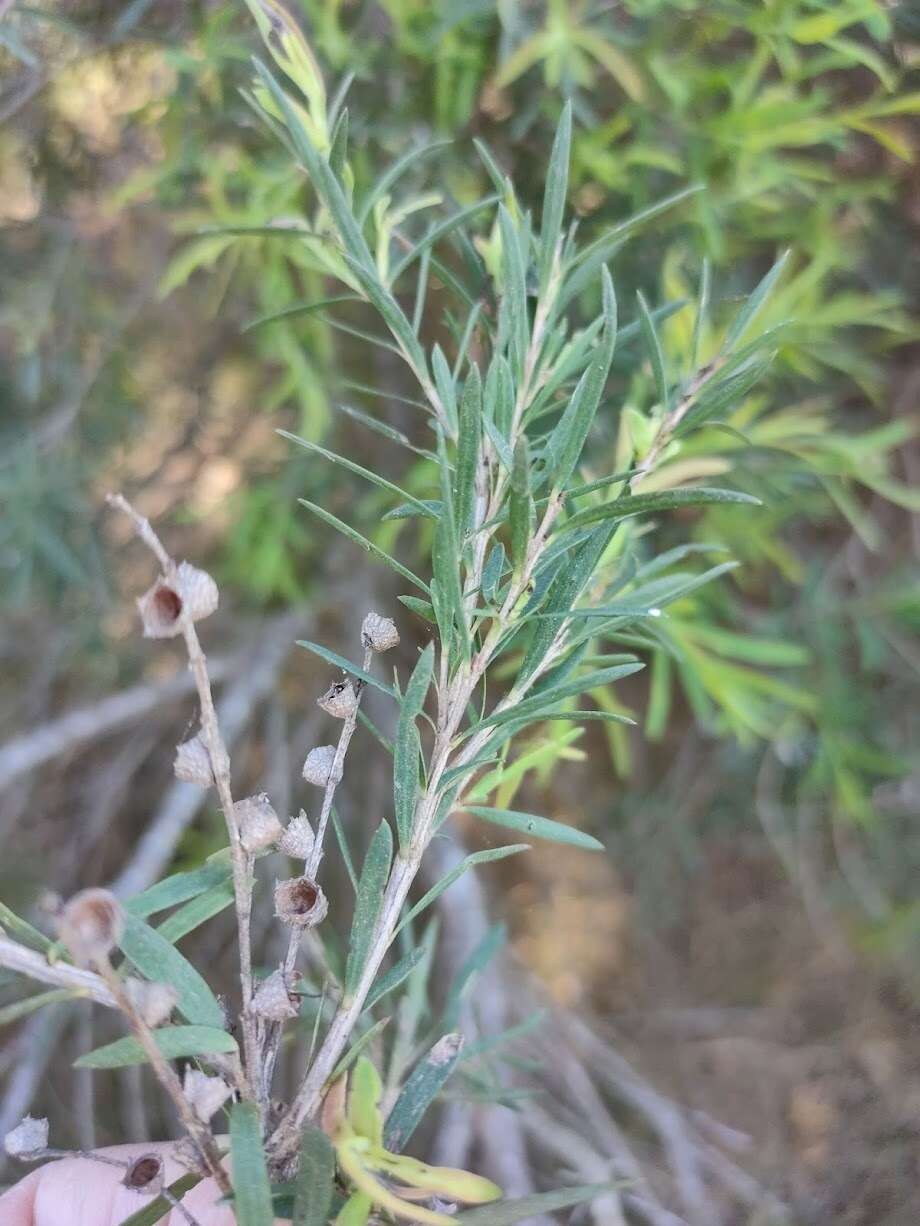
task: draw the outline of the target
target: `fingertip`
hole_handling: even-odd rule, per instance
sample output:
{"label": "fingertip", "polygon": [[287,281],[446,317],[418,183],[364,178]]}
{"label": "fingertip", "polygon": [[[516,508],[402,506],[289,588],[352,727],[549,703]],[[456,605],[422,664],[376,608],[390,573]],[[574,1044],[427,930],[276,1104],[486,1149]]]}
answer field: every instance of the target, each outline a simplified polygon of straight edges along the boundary
{"label": "fingertip", "polygon": [[5,1226],[33,1226],[35,1197],[41,1173],[40,1169],[32,1172],[6,1192],[0,1196],[0,1221]]}

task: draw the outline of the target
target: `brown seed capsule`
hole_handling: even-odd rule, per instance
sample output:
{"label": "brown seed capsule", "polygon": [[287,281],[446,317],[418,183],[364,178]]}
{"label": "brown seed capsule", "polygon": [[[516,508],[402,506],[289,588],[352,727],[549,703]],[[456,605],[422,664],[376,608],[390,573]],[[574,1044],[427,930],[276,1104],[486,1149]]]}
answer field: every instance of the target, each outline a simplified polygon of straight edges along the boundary
{"label": "brown seed capsule", "polygon": [[157,1027],[167,1020],[177,1005],[178,997],[174,988],[164,983],[148,982],[134,978],[127,978],[124,983],[124,990],[132,1006],[148,1026]]}
{"label": "brown seed capsule", "polygon": [[182,743],[177,747],[174,763],[174,773],[177,779],[207,788],[214,784],[214,776],[208,749],[201,731],[189,740]]}
{"label": "brown seed capsule", "polygon": [[290,989],[281,970],[275,971],[262,982],[254,994],[252,1000],[252,1011],[258,1016],[268,1021],[281,1022],[297,1016],[299,1009],[299,999]]}
{"label": "brown seed capsule", "polygon": [[290,820],[279,841],[279,847],[282,852],[292,858],[307,861],[311,856],[315,841],[314,833],[305,812],[301,810],[298,815]]}
{"label": "brown seed capsule", "polygon": [[356,693],[350,681],[334,683],[317,701],[320,707],[335,718],[346,719],[353,715],[357,709],[358,702]]}
{"label": "brown seed capsule", "polygon": [[[316,747],[309,752],[304,763],[302,774],[306,781],[319,787],[325,788],[329,782],[335,765],[336,753],[336,747],[331,745]],[[335,783],[340,781],[342,772],[340,765]]]}
{"label": "brown seed capsule", "polygon": [[45,1118],[35,1118],[27,1114],[15,1128],[6,1134],[3,1144],[8,1155],[18,1159],[27,1160],[42,1153],[48,1147],[49,1131],[49,1121]]}
{"label": "brown seed capsule", "polygon": [[125,1187],[134,1191],[152,1194],[159,1193],[163,1185],[163,1161],[156,1153],[146,1153],[133,1160],[128,1168],[122,1182]]}
{"label": "brown seed capsule", "polygon": [[275,910],[277,917],[289,926],[307,928],[317,926],[325,917],[328,910],[328,903],[319,885],[311,878],[304,876],[275,883]]}
{"label": "brown seed capsule", "polygon": [[124,918],[120,904],[112,893],[103,889],[87,889],[74,896],[65,906],[58,920],[58,932],[61,940],[79,965],[90,965],[105,960],[117,944],[123,930]]}
{"label": "brown seed capsule", "polygon": [[282,836],[282,827],[277,815],[266,794],[262,793],[239,801],[234,806],[234,812],[240,832],[242,846],[248,853],[253,854],[273,846]]}
{"label": "brown seed capsule", "polygon": [[211,1077],[191,1067],[187,1067],[183,1078],[183,1090],[186,1098],[193,1111],[203,1123],[207,1124],[215,1113],[227,1101],[231,1093],[230,1086],[220,1077]]}
{"label": "brown seed capsule", "polygon": [[172,577],[161,576],[137,601],[146,637],[157,638],[173,637],[182,631],[183,616],[193,622],[203,619],[215,611],[218,606],[219,595],[216,583],[210,575],[187,562],[181,562]]}
{"label": "brown seed capsule", "polygon": [[395,622],[391,619],[378,614],[372,611],[367,614],[362,625],[361,631],[362,641],[365,647],[379,653],[384,652],[398,645],[400,641],[400,637]]}

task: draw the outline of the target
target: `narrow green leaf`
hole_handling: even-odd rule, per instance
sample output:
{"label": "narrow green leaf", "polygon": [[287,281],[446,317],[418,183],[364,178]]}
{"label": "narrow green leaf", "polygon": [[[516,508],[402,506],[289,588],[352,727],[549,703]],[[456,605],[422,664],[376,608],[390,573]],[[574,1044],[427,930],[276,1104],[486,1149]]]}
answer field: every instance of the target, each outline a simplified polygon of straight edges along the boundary
{"label": "narrow green leaf", "polygon": [[52,946],[52,941],[27,921],[23,919],[4,903],[0,902],[0,928],[28,947],[39,952],[46,953]]}
{"label": "narrow green leaf", "polygon": [[573,1206],[592,1199],[616,1187],[616,1182],[568,1187],[551,1192],[535,1194],[518,1199],[499,1202],[462,1211],[455,1215],[454,1221],[465,1226],[508,1226]]}
{"label": "narrow green leaf", "polygon": [[63,988],[44,991],[0,1008],[0,1027],[8,1025],[47,1006],[66,1001],[82,999],[83,993],[80,989]]}
{"label": "narrow green leaf", "polygon": [[529,327],[528,320],[525,268],[517,230],[506,208],[502,204],[499,213],[502,248],[503,289],[501,308],[509,342],[509,353],[516,375],[520,378],[523,372]]}
{"label": "narrow green leaf", "polygon": [[639,321],[644,344],[652,369],[658,400],[663,412],[667,413],[669,409],[668,383],[663,350],[655,324],[642,292],[637,290],[637,299],[639,310]]}
{"label": "narrow green leaf", "polygon": [[304,448],[322,456],[326,459],[360,476],[371,483],[396,495],[415,508],[422,515],[429,515],[427,505],[378,473],[368,469],[347,458],[330,451],[316,443],[293,434],[280,428],[278,434]]}
{"label": "narrow green leaf", "polygon": [[452,430],[456,431],[458,418],[456,387],[455,380],[445,356],[439,344],[435,344],[432,351],[432,370],[436,388],[446,412]]}
{"label": "narrow green leaf", "polygon": [[600,841],[576,828],[537,815],[511,810],[494,808],[487,806],[464,806],[464,810],[488,822],[532,835],[537,838],[592,850],[604,850],[604,846]]}
{"label": "narrow green leaf", "polygon": [[357,1059],[364,1050],[379,1036],[390,1021],[389,1016],[381,1019],[368,1029],[355,1041],[336,1066],[329,1078],[330,1083],[338,1079]]}
{"label": "narrow green leaf", "polygon": [[[219,1053],[231,1054],[237,1052],[237,1042],[225,1030],[207,1026],[191,1025],[162,1027],[152,1031],[157,1047],[168,1060]],[[127,1036],[82,1055],[73,1063],[76,1068],[105,1069],[119,1068],[146,1063],[148,1058],[141,1044],[134,1036]]]}
{"label": "narrow green leaf", "polygon": [[499,196],[493,195],[460,209],[448,218],[433,226],[420,241],[413,246],[395,265],[390,278],[390,283],[395,285],[405,270],[421,255],[446,236],[463,225],[469,217],[487,207],[497,203]]}
{"label": "narrow green leaf", "polygon": [[413,819],[418,788],[420,744],[415,722],[422,710],[431,681],[434,664],[434,644],[430,643],[420,656],[410,678],[403,698],[394,749],[394,795],[395,815],[400,847],[406,849],[411,841]]}
{"label": "narrow green leaf", "polygon": [[420,616],[429,623],[436,624],[435,610],[432,604],[417,598],[409,596],[402,595],[396,598],[411,611]]}
{"label": "narrow green leaf", "polygon": [[481,589],[483,597],[490,605],[495,601],[505,568],[505,550],[501,542],[496,542],[492,547],[487,557],[483,568]]}
{"label": "narrow green leaf", "polygon": [[300,504],[366,551],[424,592],[428,591],[426,584],[394,558],[348,525],[318,505],[305,499],[299,499]]}
{"label": "narrow green leaf", "polygon": [[382,517],[382,522],[387,522],[415,518],[424,518],[439,519],[441,511],[441,500],[426,499],[421,501],[423,510],[419,510],[415,503],[404,503],[385,513]]}
{"label": "narrow green leaf", "polygon": [[459,426],[454,487],[457,529],[460,543],[464,541],[472,526],[477,472],[480,459],[480,449],[482,410],[482,388],[479,370],[474,362],[469,370],[459,408]]}
{"label": "narrow green leaf", "polygon": [[616,522],[632,516],[677,508],[732,503],[760,506],[760,500],[739,491],[699,486],[691,488],[628,496],[616,499],[608,503],[578,512],[560,526],[560,531],[580,529],[592,524],[604,522]]}
{"label": "narrow green leaf", "polygon": [[530,487],[531,469],[529,446],[526,435],[522,432],[515,447],[509,497],[509,517],[511,560],[515,572],[520,574],[525,563],[534,525],[534,505]]}
{"label": "narrow green leaf", "polygon": [[157,927],[156,931],[174,945],[186,935],[234,903],[234,888],[231,881],[225,880],[204,893],[186,903]]}
{"label": "narrow green leaf", "polygon": [[543,719],[550,708],[563,700],[624,678],[644,668],[642,661],[635,661],[584,673],[571,680],[547,688],[486,718],[477,726],[477,730],[489,726],[500,726],[526,717]]}
{"label": "narrow green leaf", "polygon": [[702,190],[703,184],[697,184],[681,190],[650,205],[614,226],[592,243],[580,251],[573,262],[573,268],[592,258],[597,248],[608,243],[614,239],[620,239],[631,233],[634,229],[644,222],[651,219]]}
{"label": "narrow green leaf", "polygon": [[[420,456],[432,460],[436,458],[431,451],[415,446],[404,433],[350,405],[340,403],[335,406],[338,410],[373,431]],[[387,395],[374,388],[359,384],[347,384],[354,390],[362,391],[368,395],[389,399]],[[426,405],[419,401],[407,401],[414,407],[425,409]],[[392,400],[404,402],[402,398],[394,394]]]}
{"label": "narrow green leaf", "polygon": [[696,370],[700,363],[701,349],[704,331],[707,323],[710,297],[711,293],[711,266],[708,258],[704,258],[702,265],[697,310],[692,340],[690,361],[692,369]]}
{"label": "narrow green leaf", "polygon": [[589,364],[582,376],[562,416],[551,434],[546,447],[546,463],[554,488],[565,486],[577,464],[599,405],[609,373],[617,337],[617,306],[612,280],[605,266],[602,273],[604,330]]}
{"label": "narrow green leaf", "polygon": [[615,530],[615,526],[604,524],[592,532],[588,538],[572,552],[549,584],[543,606],[543,612],[556,614],[536,624],[520,668],[518,684],[528,680],[542,663],[557,634],[562,628],[575,601],[592,575]]}
{"label": "narrow green leaf", "polygon": [[356,677],[391,697],[395,698],[396,694],[393,688],[374,676],[337,653],[317,643],[307,640],[298,640],[296,644],[317,655],[334,666]]}
{"label": "narrow green leaf", "polygon": [[400,922],[396,930],[396,933],[413,920],[463,875],[469,870],[479,864],[500,860],[530,849],[527,844],[516,844],[498,848],[486,849],[469,855],[426,892],[424,896],[416,903]]}
{"label": "narrow green leaf", "polygon": [[[439,452],[439,472],[442,496],[442,513],[436,528],[432,556],[433,577],[437,584],[444,603],[444,613],[449,616],[451,624],[456,628],[464,658],[468,659],[470,654],[469,630],[460,574],[461,558],[451,490],[444,437],[440,435],[438,444]],[[451,638],[448,634],[444,647],[450,650]]]}
{"label": "narrow green leaf", "polygon": [[138,971],[150,981],[166,983],[175,989],[178,999],[178,1009],[191,1024],[224,1029],[224,1015],[220,1005],[207,983],[198,972],[169,941],[136,916],[127,912],[120,947],[127,958]]}
{"label": "narrow green leaf", "polygon": [[337,180],[342,184],[347,158],[347,152],[349,128],[349,113],[347,108],[343,108],[337,118],[332,132],[330,145],[329,160],[330,167]]}
{"label": "narrow green leaf", "polygon": [[775,351],[763,356],[752,355],[736,369],[709,380],[697,396],[694,402],[681,421],[673,437],[680,437],[729,412],[739,406],[751,390],[764,378],[776,356]]}
{"label": "narrow green leaf", "polygon": [[384,173],[362,201],[357,213],[359,223],[363,225],[371,213],[375,204],[388,190],[414,163],[453,143],[449,140],[441,140],[408,151],[395,161]]}
{"label": "narrow green leaf", "polygon": [[173,874],[125,902],[125,908],[132,914],[142,919],[150,915],[194,898],[226,880],[230,880],[232,869],[227,855],[222,862],[210,862],[200,869]]}
{"label": "narrow green leaf", "polygon": [[777,260],[748,298],[745,304],[738,313],[726,334],[723,347],[725,351],[730,351],[747,330],[766,303],[782,273],[791,253],[787,250]]}
{"label": "narrow green leaf", "polygon": [[[158,1196],[131,1215],[123,1220],[120,1226],[153,1226],[169,1215],[173,1208],[173,1203],[162,1196]],[[173,1199],[181,1201],[185,1194],[200,1182],[202,1176],[192,1173],[188,1173],[183,1175],[167,1187]]]}
{"label": "narrow green leaf", "polygon": [[568,99],[563,108],[557,128],[547,170],[541,222],[539,268],[541,290],[545,289],[551,274],[555,253],[561,233],[567,192],[572,128],[572,104]]}
{"label": "narrow green leaf", "polygon": [[313,301],[295,303],[279,311],[272,312],[255,318],[247,322],[241,329],[244,334],[268,324],[315,313],[323,311],[329,307],[344,302],[359,302],[364,300],[358,295],[351,293],[344,293]]}
{"label": "narrow green leaf", "polygon": [[328,209],[343,241],[346,251],[368,271],[374,268],[372,257],[355,220],[341,186],[328,162],[314,146],[287,94],[264,64],[255,60],[256,71],[277,105],[293,141],[297,154],[308,172],[315,189]]}
{"label": "narrow green leaf", "polygon": [[249,1102],[238,1102],[233,1105],[230,1112],[230,1142],[234,1196],[234,1213],[239,1226],[270,1226],[274,1220],[271,1190],[262,1141],[260,1117],[257,1104]]}
{"label": "narrow green leaf", "polygon": [[353,996],[363,973],[369,949],[380,912],[392,860],[393,848],[392,830],[385,820],[378,826],[367,851],[359,880],[354,909],[345,974],[345,997]]}
{"label": "narrow green leaf", "polygon": [[460,1058],[463,1046],[463,1036],[458,1033],[450,1033],[440,1039],[413,1071],[406,1082],[386,1121],[383,1142],[385,1149],[393,1153],[400,1153],[411,1138],[424,1115],[454,1070]]}
{"label": "narrow green leaf", "polygon": [[331,1141],[321,1129],[311,1126],[306,1126],[301,1140],[300,1157],[296,1179],[292,1226],[326,1226],[331,1212],[334,1190],[335,1166],[335,1155]]}
{"label": "narrow green leaf", "polygon": [[382,976],[375,982],[367,996],[364,1007],[365,1012],[371,1009],[377,1002],[407,979],[412,972],[425,955],[425,949],[421,946],[412,950],[395,964]]}

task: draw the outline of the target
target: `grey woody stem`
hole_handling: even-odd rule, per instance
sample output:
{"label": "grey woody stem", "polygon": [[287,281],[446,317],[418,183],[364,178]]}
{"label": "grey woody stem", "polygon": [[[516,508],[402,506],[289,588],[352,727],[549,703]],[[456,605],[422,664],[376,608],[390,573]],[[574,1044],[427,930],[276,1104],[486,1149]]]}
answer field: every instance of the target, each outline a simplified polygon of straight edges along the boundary
{"label": "grey woody stem", "polygon": [[211,1130],[196,1115],[188,1101],[177,1075],[161,1052],[149,1027],[130,1000],[119,977],[106,959],[97,963],[98,970],[144,1051],[158,1080],[173,1101],[182,1123],[198,1150],[209,1172],[224,1195],[230,1194],[232,1187],[228,1176],[221,1163],[221,1156]]}
{"label": "grey woody stem", "polygon": [[[242,1008],[241,1017],[248,1097],[252,1097],[251,1083],[258,1075],[260,1064],[256,1027],[251,1008],[253,990],[251,940],[252,861],[242,846],[230,784],[230,760],[220,729],[214,705],[207,663],[194,624],[183,611],[180,615],[182,632],[199,700],[202,729],[228,834],[231,852],[239,947]],[[107,502],[130,518],[139,537],[155,555],[166,578],[174,575],[177,567],[148,521],[121,494],[109,494]]]}
{"label": "grey woody stem", "polygon": [[[358,709],[365,683],[359,679],[355,682],[356,708],[344,721],[336,748],[333,764],[325,787],[311,855],[305,866],[305,876],[316,879],[322,859],[324,840],[333,805],[336,789],[342,777],[346,755],[357,725]],[[260,1090],[265,1102],[269,1096],[282,1035],[282,1023],[272,1023],[267,1030],[263,1050],[262,1071]],[[291,932],[282,970],[285,983],[289,980],[294,970],[303,932],[294,926]],[[366,646],[363,661],[363,671],[368,672],[375,652]]]}
{"label": "grey woody stem", "polygon": [[113,1008],[118,1007],[117,1001],[102,978],[94,972],[65,963],[50,964],[42,954],[28,949],[4,936],[0,936],[0,965],[35,980],[57,987],[72,989],[74,992],[105,1006]]}

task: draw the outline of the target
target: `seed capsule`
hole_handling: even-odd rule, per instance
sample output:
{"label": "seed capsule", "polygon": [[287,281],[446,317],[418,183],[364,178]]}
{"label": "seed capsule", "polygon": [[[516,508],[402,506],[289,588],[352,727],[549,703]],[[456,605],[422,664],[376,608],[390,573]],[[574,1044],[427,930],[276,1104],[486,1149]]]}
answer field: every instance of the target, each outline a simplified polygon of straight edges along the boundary
{"label": "seed capsule", "polygon": [[320,707],[335,718],[346,719],[353,715],[357,709],[358,702],[356,693],[350,681],[334,683],[317,701]]}
{"label": "seed capsule", "polygon": [[156,982],[148,982],[134,978],[127,978],[124,983],[125,992],[132,1006],[148,1026],[157,1027],[167,1020],[177,1005],[178,997],[174,988],[167,984]]}
{"label": "seed capsule", "polygon": [[209,617],[218,607],[219,595],[217,586],[211,575],[187,562],[181,562],[172,577],[161,576],[137,601],[146,638],[171,638],[181,632],[183,615],[193,622]]}
{"label": "seed capsule", "polygon": [[159,1155],[152,1153],[148,1153],[140,1156],[133,1161],[128,1169],[122,1182],[124,1187],[134,1191],[152,1194],[158,1193],[161,1189],[163,1184],[163,1162]]}
{"label": "seed capsule", "polygon": [[400,637],[395,622],[391,619],[378,614],[372,611],[367,614],[361,628],[362,641],[365,647],[379,653],[384,652],[398,645],[400,641]]}
{"label": "seed capsule", "polygon": [[315,841],[314,833],[305,812],[301,810],[297,817],[292,818],[283,833],[279,842],[279,847],[282,852],[292,858],[307,861],[311,856]]}
{"label": "seed capsule", "polygon": [[254,994],[252,1000],[252,1010],[258,1016],[268,1021],[281,1022],[297,1016],[299,1009],[299,998],[290,989],[281,970],[275,971],[263,981]]}
{"label": "seed capsule", "polygon": [[275,909],[277,917],[292,927],[309,928],[318,925],[325,917],[328,911],[328,903],[319,885],[311,877],[304,876],[276,882],[275,891]]}
{"label": "seed capsule", "polygon": [[242,846],[250,855],[266,849],[276,844],[282,834],[282,826],[266,794],[262,793],[239,801],[234,806],[234,812],[239,829]]}
{"label": "seed capsule", "polygon": [[105,960],[117,944],[123,931],[124,919],[120,904],[112,893],[103,889],[87,889],[74,896],[65,906],[58,920],[58,931],[60,938],[77,963],[86,966]]}
{"label": "seed capsule", "polygon": [[189,740],[184,742],[177,747],[174,763],[174,773],[177,779],[207,788],[215,782],[208,748],[200,731]]}
{"label": "seed capsule", "polygon": [[49,1121],[45,1118],[38,1118],[27,1115],[15,1128],[6,1134],[3,1144],[8,1155],[15,1158],[26,1160],[43,1152],[48,1147],[49,1131]]}
{"label": "seed capsule", "polygon": [[[331,745],[316,747],[309,752],[304,764],[302,774],[306,781],[319,787],[325,788],[329,782],[335,765],[336,747]],[[341,766],[337,774],[336,783],[341,780]]]}
{"label": "seed capsule", "polygon": [[202,1122],[207,1124],[215,1113],[227,1100],[232,1092],[229,1086],[221,1077],[211,1077],[191,1067],[187,1067],[184,1075],[183,1090],[191,1108]]}

